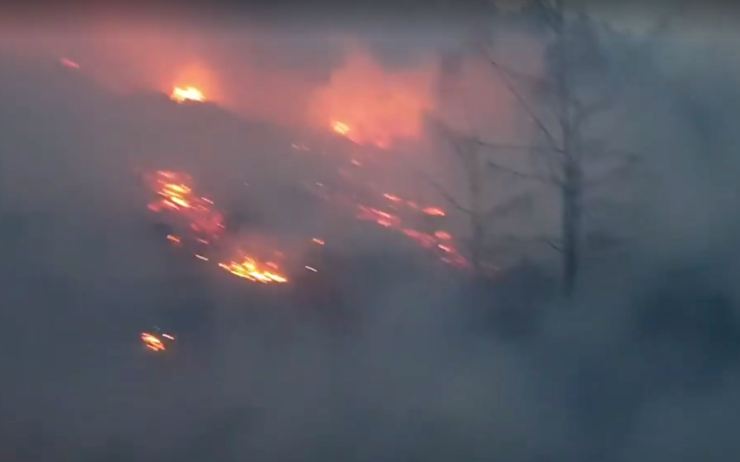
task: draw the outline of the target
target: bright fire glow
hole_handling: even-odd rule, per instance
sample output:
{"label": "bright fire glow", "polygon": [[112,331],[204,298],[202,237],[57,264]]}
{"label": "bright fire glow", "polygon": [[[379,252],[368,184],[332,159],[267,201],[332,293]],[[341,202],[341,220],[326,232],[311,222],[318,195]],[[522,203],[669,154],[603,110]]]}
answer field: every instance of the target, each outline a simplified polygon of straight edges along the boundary
{"label": "bright fire glow", "polygon": [[348,135],[351,129],[350,128],[346,123],[339,121],[333,121],[331,124],[332,129],[337,133],[341,135],[346,136]]}
{"label": "bright fire glow", "polygon": [[400,70],[389,70],[380,64],[368,53],[357,51],[350,54],[344,66],[336,70],[332,75],[328,84],[315,92],[312,99],[310,112],[312,121],[321,127],[325,127],[359,145],[371,145],[383,149],[389,148],[396,139],[417,139],[421,131],[423,114],[433,107],[433,92],[434,74],[431,62],[428,67]]}
{"label": "bright fire glow", "polygon": [[261,263],[254,258],[249,256],[243,256],[240,260],[221,263],[218,266],[236,276],[242,278],[255,282],[264,283],[286,283],[288,280],[280,271],[279,267],[273,262]]}
{"label": "bright fire glow", "polygon": [[163,342],[155,335],[147,332],[143,332],[140,334],[140,338],[144,346],[148,349],[156,352],[165,351],[167,348]]}
{"label": "bright fire glow", "polygon": [[[160,170],[155,172],[149,179],[151,187],[160,198],[149,204],[148,209],[156,213],[170,213],[184,220],[187,228],[195,234],[194,239],[202,243],[217,240],[224,230],[223,217],[222,213],[214,207],[213,201],[195,194],[193,189],[192,178],[187,174],[180,172]],[[182,238],[175,235],[168,235],[167,239],[176,245],[182,244]]]}
{"label": "bright fire glow", "polygon": [[449,232],[441,230],[427,231],[415,228],[418,226],[423,225],[424,221],[419,221],[420,215],[439,217],[446,217],[445,209],[435,206],[421,207],[414,201],[405,199],[397,195],[383,192],[382,197],[386,200],[385,204],[392,212],[360,204],[355,205],[355,217],[360,220],[373,222],[382,227],[402,234],[415,242],[421,247],[435,252],[443,262],[459,268],[469,267],[469,263],[457,248],[454,242],[454,238]]}
{"label": "bright fire glow", "polygon": [[205,102],[205,97],[202,91],[196,87],[192,86],[184,86],[186,87],[175,86],[172,91],[169,98],[178,103],[193,102]]}
{"label": "bright fire glow", "polygon": [[[215,257],[200,253],[205,247],[215,247],[214,251],[222,255],[224,247],[231,247],[223,244],[224,239],[230,243],[233,237],[225,236],[226,229],[222,212],[216,208],[214,201],[206,197],[196,194],[192,179],[188,174],[182,172],[158,170],[148,176],[150,187],[159,198],[148,205],[149,210],[156,213],[167,213],[179,227],[185,227],[186,235],[167,234],[166,239],[176,246],[194,246],[199,249],[193,256],[203,262],[219,261]],[[218,266],[234,275],[254,282],[265,283],[284,283],[288,281],[277,262],[271,261],[262,263],[252,256],[246,256],[240,253],[236,258],[222,258]],[[314,242],[324,245],[322,240],[315,238]],[[278,252],[273,252],[277,257],[285,256]]]}

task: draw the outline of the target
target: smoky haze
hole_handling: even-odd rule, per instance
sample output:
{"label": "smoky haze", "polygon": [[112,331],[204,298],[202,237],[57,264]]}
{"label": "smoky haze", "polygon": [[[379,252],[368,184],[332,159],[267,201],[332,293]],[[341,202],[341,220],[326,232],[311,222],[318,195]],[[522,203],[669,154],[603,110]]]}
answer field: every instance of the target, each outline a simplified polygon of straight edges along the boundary
{"label": "smoky haze", "polygon": [[[351,8],[331,16],[331,2],[316,6],[316,19],[298,20],[303,7],[242,9],[220,4],[216,21],[187,14],[173,22],[134,10],[120,18],[78,9],[36,17],[19,15],[0,43],[0,360],[0,459],[11,461],[393,460],[616,461],[731,460],[740,447],[734,435],[740,417],[740,327],[737,157],[740,64],[734,56],[740,37],[689,18],[690,8],[591,8],[608,70],[584,85],[618,95],[611,109],[589,127],[589,143],[599,140],[620,155],[596,160],[586,174],[597,180],[585,202],[582,267],[575,296],[563,297],[559,289],[560,255],[545,237],[559,232],[559,190],[534,178],[549,167],[532,151],[497,147],[488,154],[514,172],[534,165],[531,176],[485,170],[484,206],[498,207],[488,231],[486,261],[493,273],[447,264],[403,229],[356,218],[358,204],[393,211],[384,193],[445,209],[445,216],[419,219],[419,231],[446,230],[467,262],[471,259],[471,190],[464,159],[456,154],[454,134],[495,145],[541,144],[541,134],[489,57],[505,63],[520,90],[536,82],[525,96],[547,124],[552,122],[542,77],[548,72],[543,34],[517,14],[520,2],[473,3],[459,10],[442,1],[427,14],[416,1],[401,16],[425,18],[412,26],[400,24],[392,6],[373,8],[368,20]],[[157,170],[188,172],[198,193],[211,198],[224,215],[223,253],[242,245],[261,253],[278,247],[285,255],[286,284],[254,284],[167,242],[165,235],[183,231],[181,224],[146,209],[155,196],[145,178]],[[159,329],[178,337],[164,353],[142,348],[138,334]],[[207,101],[178,104],[168,97],[175,85],[198,85]],[[84,33],[65,30],[65,16],[84,17]]]}

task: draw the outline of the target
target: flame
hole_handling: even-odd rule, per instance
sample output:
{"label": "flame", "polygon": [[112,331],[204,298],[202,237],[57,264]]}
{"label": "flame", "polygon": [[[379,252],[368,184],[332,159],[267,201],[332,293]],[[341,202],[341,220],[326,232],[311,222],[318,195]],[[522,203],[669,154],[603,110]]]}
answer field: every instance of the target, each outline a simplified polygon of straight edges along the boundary
{"label": "flame", "polygon": [[255,282],[264,283],[284,283],[288,281],[274,262],[261,263],[254,258],[249,256],[243,256],[239,261],[221,262],[218,266],[236,276],[242,278]]}
{"label": "flame", "polygon": [[[168,212],[182,218],[187,224],[188,229],[197,235],[193,238],[201,243],[206,244],[219,238],[224,229],[223,214],[215,208],[213,200],[199,196],[194,193],[191,176],[181,172],[158,170],[149,178],[150,186],[160,198],[148,205],[149,210],[156,213]],[[175,244],[180,244],[182,240],[181,236],[169,235],[166,238]]]}
{"label": "flame", "polygon": [[439,230],[428,232],[417,229],[412,226],[414,221],[418,221],[420,213],[427,216],[446,217],[446,212],[441,207],[431,206],[421,208],[415,201],[404,199],[397,195],[383,192],[382,197],[390,202],[389,206],[397,213],[393,214],[380,209],[360,204],[356,205],[355,217],[360,220],[371,221],[384,228],[398,232],[417,243],[421,247],[436,252],[443,262],[459,268],[469,268],[469,263],[455,245],[453,236],[447,231]]}
{"label": "flame", "polygon": [[[212,262],[210,257],[199,252],[204,246],[216,246],[216,252],[225,246],[220,242],[229,237],[224,235],[226,228],[223,222],[223,213],[217,209],[213,200],[196,194],[191,177],[186,173],[174,171],[158,170],[149,175],[150,187],[159,198],[148,205],[148,210],[157,213],[167,213],[184,224],[190,234],[186,236],[169,234],[165,237],[174,245],[181,246],[188,242],[198,246],[199,251],[191,255],[202,262]],[[273,260],[262,263],[252,256],[242,255],[235,259],[218,263],[219,267],[237,276],[254,282],[265,283],[284,283],[288,280],[277,263]],[[278,259],[284,257],[283,252],[273,252]],[[314,237],[314,242],[324,246],[324,241]],[[233,237],[226,240],[231,242]]]}
{"label": "flame", "polygon": [[196,87],[192,86],[184,86],[186,87],[175,86],[172,91],[170,95],[170,99],[178,103],[195,102],[205,102],[205,97],[202,91]]}
{"label": "flame", "polygon": [[140,334],[140,338],[144,346],[148,349],[156,352],[165,351],[167,348],[163,342],[155,335],[147,332],[143,332]]}

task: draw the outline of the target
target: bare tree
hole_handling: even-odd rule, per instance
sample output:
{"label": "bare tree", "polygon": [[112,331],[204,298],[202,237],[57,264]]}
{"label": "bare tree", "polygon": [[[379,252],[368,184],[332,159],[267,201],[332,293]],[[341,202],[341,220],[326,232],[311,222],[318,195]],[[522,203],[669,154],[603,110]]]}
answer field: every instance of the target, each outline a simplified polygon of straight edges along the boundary
{"label": "bare tree", "polygon": [[[575,289],[582,258],[582,251],[585,190],[594,179],[587,177],[585,163],[589,157],[598,157],[608,151],[600,140],[588,138],[589,125],[596,116],[613,107],[614,88],[605,83],[608,79],[607,65],[593,21],[583,11],[572,14],[566,8],[563,0],[534,0],[527,3],[528,11],[535,14],[542,26],[547,44],[544,56],[545,72],[540,78],[533,78],[538,90],[536,99],[525,97],[520,88],[522,79],[496,59],[486,49],[486,56],[497,73],[502,83],[514,97],[519,106],[534,126],[544,145],[525,147],[536,154],[544,161],[546,173],[537,175],[514,171],[494,162],[488,164],[493,170],[525,177],[534,177],[557,187],[561,203],[559,238],[547,241],[561,254],[562,288],[566,296],[572,295]],[[529,99],[544,104],[544,110],[537,111]],[[621,164],[616,170],[623,169]]]}
{"label": "bare tree", "polygon": [[[487,196],[486,183],[491,180],[489,168],[493,163],[488,150],[492,145],[483,141],[477,136],[457,130],[438,120],[432,120],[435,131],[443,137],[450,145],[463,174],[463,182],[466,188],[464,200],[459,199],[438,183],[427,177],[427,179],[443,198],[454,208],[466,217],[470,234],[465,240],[472,268],[478,276],[487,272],[488,241],[491,233],[492,219],[502,217],[529,205],[531,197],[529,193],[518,194],[504,201],[491,204]],[[534,176],[509,170],[510,174],[528,178]]]}
{"label": "bare tree", "polygon": [[[495,143],[473,134],[456,131],[439,121],[435,122],[436,128],[450,144],[463,169],[468,201],[460,201],[437,183],[432,182],[440,194],[455,208],[467,217],[470,230],[468,248],[472,264],[477,272],[483,268],[492,219],[520,207],[533,196],[526,194],[492,207],[488,205],[483,187],[492,172],[515,179],[535,181],[558,190],[560,209],[558,236],[554,238],[543,236],[536,239],[547,244],[560,254],[562,291],[567,296],[574,294],[583,256],[584,218],[586,214],[586,193],[615,179],[623,179],[635,165],[637,156],[627,150],[609,148],[607,141],[595,134],[599,116],[614,108],[617,94],[625,88],[628,79],[635,72],[620,75],[619,85],[610,79],[613,73],[604,50],[600,43],[600,32],[610,32],[604,24],[598,24],[581,10],[569,10],[563,0],[529,0],[524,2],[523,11],[535,16],[545,44],[543,75],[531,76],[506,66],[496,58],[488,47],[484,47],[483,54],[493,67],[502,85],[510,92],[523,114],[533,125],[538,142],[519,145]],[[530,152],[534,161],[531,169],[525,171],[494,160],[496,154],[514,151]],[[628,52],[627,65],[636,63],[647,45],[647,40],[633,46],[637,53]],[[652,37],[667,27],[669,23],[666,16],[647,36]],[[602,171],[594,170],[593,165],[602,163]],[[610,130],[615,131],[617,127],[612,117]]]}

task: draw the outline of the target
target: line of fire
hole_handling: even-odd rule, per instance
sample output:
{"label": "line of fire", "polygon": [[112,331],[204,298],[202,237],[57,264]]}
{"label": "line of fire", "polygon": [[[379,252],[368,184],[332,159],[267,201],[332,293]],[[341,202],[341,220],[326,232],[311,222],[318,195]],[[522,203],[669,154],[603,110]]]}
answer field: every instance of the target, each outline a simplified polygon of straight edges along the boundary
{"label": "line of fire", "polygon": [[[369,230],[373,229],[400,245],[415,248],[420,256],[435,261],[448,271],[467,273],[472,269],[461,240],[452,231],[449,211],[440,197],[428,194],[423,197],[405,194],[376,182],[375,178],[383,176],[389,157],[393,156],[394,130],[384,131],[382,126],[369,129],[368,118],[359,117],[357,124],[329,115],[319,136],[307,140],[298,138],[284,144],[283,155],[296,161],[321,164],[321,173],[296,180],[290,187],[299,190],[315,207],[329,210],[334,219],[354,222]],[[138,174],[149,198],[146,207],[151,222],[155,225],[163,245],[188,258],[191,265],[255,286],[286,286],[300,281],[308,284],[327,270],[325,254],[331,252],[336,231],[319,227],[313,232],[279,233],[251,224],[240,211],[231,210],[210,192],[213,185],[173,162],[141,170]],[[186,82],[175,85],[164,93],[171,103],[186,112],[218,106],[209,100],[208,93],[193,83]],[[154,332],[141,332],[141,344],[151,353],[164,353],[175,340]],[[59,63],[72,71],[84,69],[80,64],[65,56]],[[249,194],[249,181],[244,181],[244,194]],[[328,162],[331,166],[328,172],[324,167]]]}

